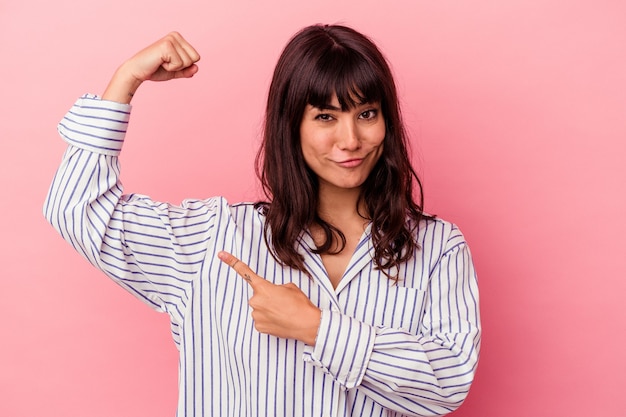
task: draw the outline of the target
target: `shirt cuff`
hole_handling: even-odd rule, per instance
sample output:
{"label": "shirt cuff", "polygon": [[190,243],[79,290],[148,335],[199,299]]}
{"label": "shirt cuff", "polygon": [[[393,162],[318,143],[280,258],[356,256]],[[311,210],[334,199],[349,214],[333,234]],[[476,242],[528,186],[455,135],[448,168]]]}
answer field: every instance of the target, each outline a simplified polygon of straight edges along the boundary
{"label": "shirt cuff", "polygon": [[322,310],[321,320],[315,345],[311,350],[305,351],[304,360],[318,366],[325,372],[331,374],[338,383],[347,389],[353,388],[360,385],[364,375],[374,346],[376,331],[374,327],[343,314],[327,310]]}
{"label": "shirt cuff", "polygon": [[117,156],[121,150],[128,125],[132,105],[99,99],[98,95],[86,94],[79,98],[58,125],[58,131],[62,138],[71,145],[96,153]]}

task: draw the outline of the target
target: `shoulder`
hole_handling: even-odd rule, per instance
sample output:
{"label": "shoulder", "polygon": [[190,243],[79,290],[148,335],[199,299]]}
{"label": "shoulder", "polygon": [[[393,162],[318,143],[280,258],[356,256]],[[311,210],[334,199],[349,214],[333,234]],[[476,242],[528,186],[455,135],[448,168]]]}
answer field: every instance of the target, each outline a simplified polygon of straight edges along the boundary
{"label": "shoulder", "polygon": [[217,219],[222,219],[239,220],[249,218],[255,218],[261,221],[265,219],[263,208],[258,204],[250,202],[245,202],[231,203],[224,197],[220,196],[216,196],[203,199],[195,198],[190,198],[183,200],[179,205],[154,200],[146,195],[133,193],[122,196],[121,202],[126,205],[133,205],[140,208],[144,207],[156,212],[159,216],[164,215],[176,217],[181,219],[185,218],[202,217],[208,215]]}
{"label": "shoulder", "polygon": [[467,244],[465,237],[457,225],[453,223],[443,219],[435,217],[430,217],[420,221],[416,231],[416,239],[422,251],[427,252],[437,258],[449,251]]}
{"label": "shoulder", "polygon": [[258,203],[248,202],[240,202],[232,204],[225,203],[229,205],[228,206],[229,210],[232,216],[236,219],[255,219],[256,221],[265,222],[265,210],[263,205]]}
{"label": "shoulder", "polygon": [[208,197],[203,199],[197,198],[189,198],[184,200],[179,204],[174,204],[167,202],[153,200],[150,196],[134,193],[132,194],[123,195],[120,202],[127,207],[126,211],[132,210],[136,212],[147,212],[158,218],[167,217],[172,219],[176,219],[187,224],[195,222],[227,222],[252,216],[258,212],[253,203],[236,203],[232,204],[225,198],[221,196]]}
{"label": "shoulder", "polygon": [[223,226],[222,229],[234,228],[240,230],[241,233],[255,233],[259,230],[263,230],[265,221],[265,216],[262,209],[257,204],[250,202],[241,202],[231,203],[224,197],[219,196],[201,200],[197,200],[189,199],[184,201],[183,205],[190,208],[197,207],[201,209],[208,210],[213,218],[213,223],[218,226]]}
{"label": "shoulder", "polygon": [[211,212],[219,218],[228,218],[233,220],[249,218],[264,218],[263,211],[256,203],[248,202],[240,202],[232,203],[222,196],[216,196],[203,199],[196,199],[192,198],[183,200],[180,206],[174,206],[163,203],[159,203],[166,205],[169,210],[176,210],[179,208],[186,212],[195,210]]}

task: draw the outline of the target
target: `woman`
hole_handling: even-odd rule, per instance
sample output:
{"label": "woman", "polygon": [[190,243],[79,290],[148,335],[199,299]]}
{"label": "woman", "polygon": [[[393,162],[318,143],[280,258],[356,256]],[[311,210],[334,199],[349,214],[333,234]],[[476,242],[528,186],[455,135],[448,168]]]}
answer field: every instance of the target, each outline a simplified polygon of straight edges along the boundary
{"label": "woman", "polygon": [[414,185],[422,189],[407,157],[407,146],[392,75],[382,54],[368,38],[348,27],[315,25],[302,30],[288,42],[276,66],[268,97],[263,143],[256,162],[268,202],[231,205],[221,198],[186,201],[179,207],[153,201],[146,196],[122,194],[118,161],[130,113],[130,101],[142,82],[192,77],[198,70],[199,53],[178,33],[172,33],[137,54],[119,67],[101,98],[90,95],[82,96],[58,126],[69,147],[53,182],[44,209],[47,219],[83,256],[144,302],[170,315],[173,336],[180,353],[179,416],[328,416],[443,415],[458,407],[467,395],[478,361],[480,330],[476,277],[467,244],[455,225],[422,214],[422,204],[414,201]]}

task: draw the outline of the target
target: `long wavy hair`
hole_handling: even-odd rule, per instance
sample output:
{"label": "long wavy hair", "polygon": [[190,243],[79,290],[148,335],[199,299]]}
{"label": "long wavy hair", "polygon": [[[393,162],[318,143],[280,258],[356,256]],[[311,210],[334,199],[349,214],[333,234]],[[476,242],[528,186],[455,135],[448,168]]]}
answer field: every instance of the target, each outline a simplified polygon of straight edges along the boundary
{"label": "long wavy hair", "polygon": [[313,224],[318,224],[325,233],[325,242],[312,250],[317,253],[339,253],[345,246],[345,237],[339,228],[324,221],[318,214],[318,178],[305,162],[300,145],[300,125],[307,104],[322,108],[336,95],[342,110],[350,109],[360,103],[379,101],[386,125],[382,155],[361,188],[360,203],[364,203],[368,213],[360,213],[370,219],[376,266],[392,279],[398,279],[385,272],[408,260],[419,247],[415,239],[418,223],[424,217],[422,185],[409,160],[407,136],[402,121],[396,89],[392,74],[384,56],[370,39],[351,28],[339,25],[313,25],[300,30],[286,45],[276,66],[268,95],[262,144],[256,158],[256,169],[268,202],[258,202],[257,206],[266,214],[266,242],[274,257],[282,264],[307,273],[302,255],[297,252],[297,245],[302,235]]}

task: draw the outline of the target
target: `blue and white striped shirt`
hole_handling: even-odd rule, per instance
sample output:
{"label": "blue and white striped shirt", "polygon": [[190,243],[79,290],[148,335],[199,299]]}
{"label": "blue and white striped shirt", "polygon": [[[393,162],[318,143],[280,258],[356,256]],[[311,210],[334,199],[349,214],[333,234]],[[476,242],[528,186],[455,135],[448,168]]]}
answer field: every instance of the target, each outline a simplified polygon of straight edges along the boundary
{"label": "blue and white striped shirt", "polygon": [[[124,195],[119,180],[119,156],[130,115],[130,106],[101,100],[88,94],[79,99],[59,124],[59,132],[69,145],[49,192],[44,209],[46,218],[77,251],[124,288],[155,309],[170,314],[172,336],[180,353],[178,416],[362,416],[443,415],[458,407],[467,395],[479,358],[480,332],[477,281],[469,250],[459,228],[439,219],[422,221],[418,233],[419,251],[396,271],[400,281],[396,285],[374,267],[370,232],[366,230],[337,288],[333,288],[319,256],[312,253],[313,239],[305,232],[298,248],[312,277],[278,264],[270,254],[264,239],[264,216],[250,204],[229,205],[223,198],[184,201],[180,207],[156,202],[143,195]],[[248,302],[252,289],[215,255],[223,249],[235,255],[263,277],[276,284],[295,283],[323,312],[315,346],[258,333],[253,326]]]}

